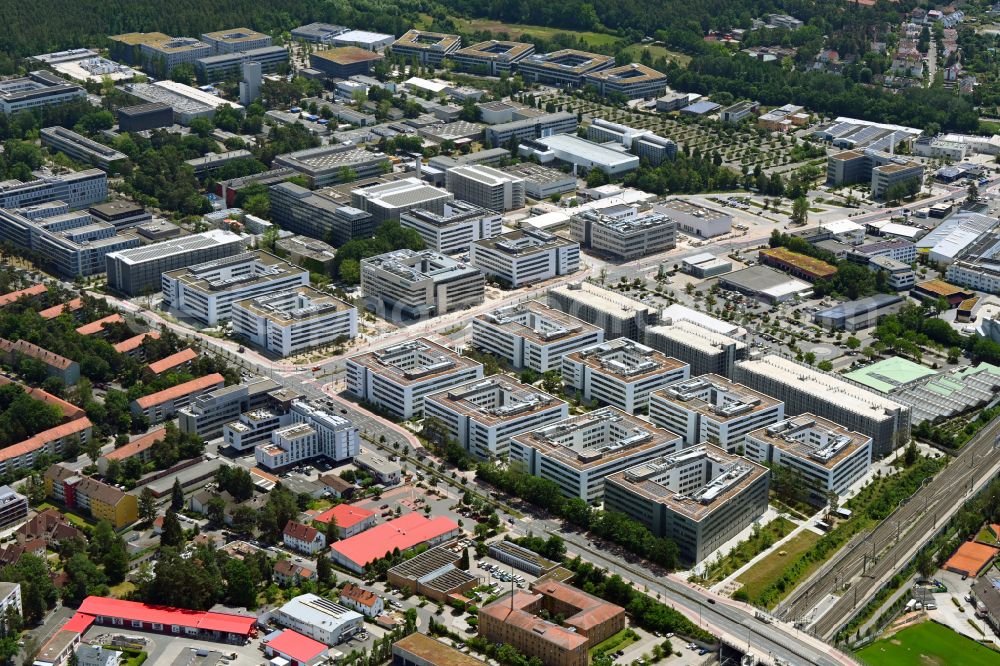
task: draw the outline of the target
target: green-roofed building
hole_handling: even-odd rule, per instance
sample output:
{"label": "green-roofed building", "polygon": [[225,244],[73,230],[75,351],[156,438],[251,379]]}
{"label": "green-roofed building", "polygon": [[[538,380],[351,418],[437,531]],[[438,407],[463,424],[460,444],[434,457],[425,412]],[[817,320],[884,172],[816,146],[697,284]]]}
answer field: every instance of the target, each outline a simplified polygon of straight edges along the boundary
{"label": "green-roofed building", "polygon": [[860,369],[844,374],[846,378],[879,392],[886,394],[899,390],[904,387],[937,374],[934,370],[900,357],[891,357]]}

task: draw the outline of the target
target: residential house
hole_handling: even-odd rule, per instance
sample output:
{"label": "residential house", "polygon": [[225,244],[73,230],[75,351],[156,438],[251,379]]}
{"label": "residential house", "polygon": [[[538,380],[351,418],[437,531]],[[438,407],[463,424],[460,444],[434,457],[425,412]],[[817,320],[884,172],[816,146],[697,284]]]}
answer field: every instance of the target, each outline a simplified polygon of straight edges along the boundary
{"label": "residential house", "polygon": [[355,610],[370,618],[380,615],[384,612],[384,601],[380,596],[359,586],[348,583],[342,589],[340,593],[340,602],[342,605]]}
{"label": "residential house", "polygon": [[293,550],[305,553],[312,555],[322,550],[326,545],[326,540],[325,535],[315,528],[290,520],[283,529],[283,542],[285,546]]}

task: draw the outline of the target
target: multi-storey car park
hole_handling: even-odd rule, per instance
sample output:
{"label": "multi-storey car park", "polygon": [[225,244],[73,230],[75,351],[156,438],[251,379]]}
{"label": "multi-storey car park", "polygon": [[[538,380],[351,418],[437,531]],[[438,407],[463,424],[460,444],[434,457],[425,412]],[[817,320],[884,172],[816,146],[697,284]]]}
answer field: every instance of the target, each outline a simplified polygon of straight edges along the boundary
{"label": "multi-storey car park", "polygon": [[241,253],[243,249],[241,237],[231,232],[222,230],[211,230],[207,232],[182,237],[148,246],[110,253],[106,257],[106,271],[108,275],[108,285],[112,290],[131,296],[153,293],[162,289],[162,274],[182,267],[196,265]]}
{"label": "multi-storey car park", "polygon": [[412,29],[405,33],[391,45],[393,55],[401,56],[407,59],[416,59],[420,64],[440,67],[443,59],[461,48],[461,37],[457,35],[423,31]]}
{"label": "multi-storey car park", "polygon": [[271,206],[271,219],[283,229],[317,239],[327,240],[335,245],[340,246],[355,238],[367,238],[374,234],[376,224],[374,216],[363,210],[353,207],[339,204],[330,197],[324,189],[312,191],[293,183],[283,182],[270,186],[269,191]]}
{"label": "multi-storey car park", "polygon": [[302,285],[307,285],[309,281],[308,271],[267,252],[258,251],[239,254],[163,273],[162,278],[163,308],[174,308],[186,316],[192,317],[209,326],[213,326],[230,318],[233,303],[287,290]]}
{"label": "multi-storey car park", "polygon": [[42,145],[51,149],[59,151],[78,161],[107,170],[127,159],[126,155],[105,145],[60,126],[54,126],[41,129],[39,133]]}
{"label": "multi-storey car park", "polygon": [[631,261],[642,257],[672,249],[676,246],[676,223],[669,217],[661,213],[654,213],[638,215],[636,208],[629,208],[623,215],[610,215],[597,211],[588,211],[571,218],[571,237],[597,253],[605,254],[619,261]]}
{"label": "multi-storey car park", "polygon": [[534,53],[535,45],[528,43],[510,41],[488,40],[461,49],[451,54],[451,59],[458,69],[475,72],[481,72],[490,76],[498,76],[502,73],[510,73],[513,65]]}
{"label": "multi-storey car park", "polygon": [[475,316],[472,321],[472,346],[506,360],[515,368],[529,368],[541,373],[560,369],[563,355],[604,341],[604,332],[601,328],[536,301],[529,301]]}
{"label": "multi-storey car park", "polygon": [[[644,331],[648,325],[657,323],[658,315],[656,308],[618,293],[587,282],[581,282],[552,288],[547,292],[549,306],[603,329],[607,338],[626,337],[635,340],[642,340]],[[659,349],[668,355],[687,360],[667,350]]]}
{"label": "multi-storey car park", "polygon": [[444,203],[444,209],[442,214],[418,208],[400,213],[400,226],[414,229],[423,239],[427,248],[445,254],[461,254],[470,252],[470,245],[477,241],[493,238],[501,233],[501,216],[497,213],[466,201],[457,200]]}
{"label": "multi-storey car park", "polygon": [[657,536],[671,538],[677,545],[683,562],[696,565],[759,518],[767,509],[770,470],[763,466],[710,444],[705,444],[646,462],[609,476],[605,481],[605,509],[623,513],[644,524]]}
{"label": "multi-storey car park", "polygon": [[501,374],[475,380],[426,396],[424,402],[424,418],[435,417],[443,423],[451,436],[471,454],[480,459],[507,458],[509,451],[509,441],[512,436],[568,418],[568,407],[565,401]]}
{"label": "multi-storey car park", "polygon": [[10,115],[19,111],[52,105],[57,105],[86,97],[86,91],[81,87],[71,83],[47,71],[39,70],[30,73],[24,77],[0,80],[0,112]]}
{"label": "multi-storey car park", "polygon": [[667,88],[667,79],[666,75],[645,65],[634,63],[585,74],[583,78],[584,85],[593,85],[602,96],[614,93],[622,95],[628,99],[634,99],[638,98],[649,99],[662,95]]}
{"label": "multi-storey car park", "polygon": [[457,199],[463,200],[488,209],[500,212],[523,208],[525,202],[524,181],[492,167],[481,165],[461,165],[446,170],[446,189],[454,194]]}
{"label": "multi-storey car park", "polygon": [[683,437],[685,447],[709,441],[732,454],[744,447],[744,437],[749,432],[781,421],[784,417],[784,405],[781,401],[733,382],[718,375],[709,374],[679,381],[653,392],[649,398],[650,420],[655,424],[678,433]]}
{"label": "multi-storey car park", "polygon": [[495,278],[511,288],[517,288],[525,285],[544,281],[556,276],[572,274],[579,269],[580,244],[547,232],[528,228],[510,232],[484,240],[477,240],[471,244],[469,261],[484,273]]}
{"label": "multi-storey car park", "polygon": [[402,212],[419,208],[443,215],[445,203],[454,200],[454,195],[446,190],[428,185],[416,178],[405,178],[398,180],[370,185],[351,190],[350,194],[352,207],[365,211],[373,215],[376,224],[389,220],[399,221]]}
{"label": "multi-storey car park", "polygon": [[299,286],[294,289],[234,302],[231,311],[234,334],[244,337],[252,343],[275,354],[285,357],[313,348],[355,338],[358,333],[357,309],[339,299],[308,286]]}
{"label": "multi-storey car park", "polygon": [[603,342],[568,353],[562,357],[562,378],[567,387],[579,392],[584,399],[610,405],[632,414],[644,412],[648,407],[650,392],[667,385],[690,377],[690,366],[686,364],[627,338],[619,338]]}
{"label": "multi-storey car park", "polygon": [[360,178],[369,178],[383,173],[389,165],[387,156],[381,153],[368,151],[349,146],[322,146],[317,148],[313,148],[281,155],[275,157],[275,165],[290,168],[307,177],[313,187],[323,187],[342,182],[346,182]]}
{"label": "multi-storey car park", "polygon": [[418,251],[403,249],[361,260],[361,290],[368,308],[391,320],[417,319],[439,315],[481,304],[485,297],[485,281],[482,273],[476,268],[442,254],[428,250]]}
{"label": "multi-storey car park", "polygon": [[357,397],[378,406],[400,419],[409,419],[423,411],[423,400],[426,395],[484,376],[482,364],[459,354],[426,338],[418,338],[408,342],[347,358],[347,389]]}
{"label": "multi-storey car park", "polygon": [[909,440],[911,425],[911,408],[839,377],[819,371],[809,366],[772,354],[759,358],[736,362],[733,375],[735,380],[783,401],[787,413],[793,415],[809,413],[828,419],[849,429],[872,437],[872,456],[883,457]]}
{"label": "multi-storey car park", "polygon": [[737,361],[748,357],[749,349],[745,341],[699,324],[687,319],[678,319],[666,318],[663,323],[645,328],[645,343],[669,356],[677,358],[689,364],[692,376],[712,373],[728,377],[732,375],[734,365]]}
{"label": "multi-storey car park", "polygon": [[579,87],[583,84],[585,75],[612,68],[615,64],[614,57],[571,49],[564,49],[550,53],[529,55],[518,63],[518,71],[526,81],[570,87]]}
{"label": "multi-storey car park", "polygon": [[827,419],[805,413],[747,433],[745,440],[745,456],[761,463],[784,466],[800,474],[809,492],[811,501],[825,504],[829,491],[843,496],[852,485],[865,476],[871,464],[871,437],[848,429]]}
{"label": "multi-storey car park", "polygon": [[585,414],[571,417],[540,429],[514,436],[510,441],[510,462],[523,464],[528,473],[555,482],[566,497],[583,499],[589,504],[599,504],[603,498],[605,477],[643,462],[680,450],[683,441],[675,433],[659,428],[613,407],[606,407]]}

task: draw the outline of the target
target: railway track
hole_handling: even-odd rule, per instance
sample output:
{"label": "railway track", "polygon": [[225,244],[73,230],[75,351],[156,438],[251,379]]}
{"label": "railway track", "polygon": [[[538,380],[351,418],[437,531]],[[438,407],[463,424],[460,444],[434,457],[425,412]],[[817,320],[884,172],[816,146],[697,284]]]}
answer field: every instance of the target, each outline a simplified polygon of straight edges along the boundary
{"label": "railway track", "polygon": [[[818,636],[829,639],[871,600],[886,577],[901,570],[909,559],[906,555],[915,545],[925,542],[935,533],[939,525],[961,506],[965,498],[992,468],[1000,456],[997,446],[1000,435],[1000,416],[981,430],[943,470],[926,482],[889,516],[870,531],[853,539],[809,581],[778,607],[776,616],[812,627]],[[811,617],[812,610],[827,594],[843,593],[820,617]]]}

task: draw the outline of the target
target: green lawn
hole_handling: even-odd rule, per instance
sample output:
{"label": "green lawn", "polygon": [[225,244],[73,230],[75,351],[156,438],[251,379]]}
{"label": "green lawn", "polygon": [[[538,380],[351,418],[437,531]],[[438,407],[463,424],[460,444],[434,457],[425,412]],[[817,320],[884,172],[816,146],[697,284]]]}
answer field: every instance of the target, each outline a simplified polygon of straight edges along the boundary
{"label": "green lawn", "polygon": [[635,632],[630,629],[626,628],[615,634],[597,645],[590,650],[591,656],[600,656],[610,652],[614,652],[624,649],[639,640],[639,636]]}
{"label": "green lawn", "polygon": [[550,39],[559,33],[563,33],[577,36],[592,47],[610,46],[619,41],[618,37],[610,34],[584,31],[575,31],[549,27],[520,24],[510,24],[495,20],[487,19],[461,19],[457,18],[453,20],[460,31],[467,32],[474,32],[479,31],[497,33],[506,33],[513,41],[524,35],[544,39]]}
{"label": "green lawn", "polygon": [[933,622],[925,622],[900,631],[889,638],[880,640],[861,650],[858,655],[867,666],[1000,666],[1000,653],[979,644],[943,626]]}
{"label": "green lawn", "polygon": [[682,66],[686,67],[691,60],[691,56],[681,53],[669,50],[661,45],[645,44],[638,43],[629,46],[627,50],[633,59],[638,62],[643,51],[649,52],[654,61],[661,57],[665,58],[668,62],[671,61],[675,62]]}
{"label": "green lawn", "polygon": [[[821,536],[809,530],[804,530],[781,546],[778,550],[773,552],[739,576],[737,580],[744,584],[744,588],[750,599],[754,599],[760,592],[773,582],[781,577],[786,567],[793,562],[803,553],[811,549]],[[805,579],[820,563],[816,563],[805,572],[801,578]],[[781,599],[777,599],[775,604]]]}
{"label": "green lawn", "polygon": [[988,544],[996,544],[996,539],[993,534],[992,530],[988,527],[984,527],[977,535],[976,540]]}

